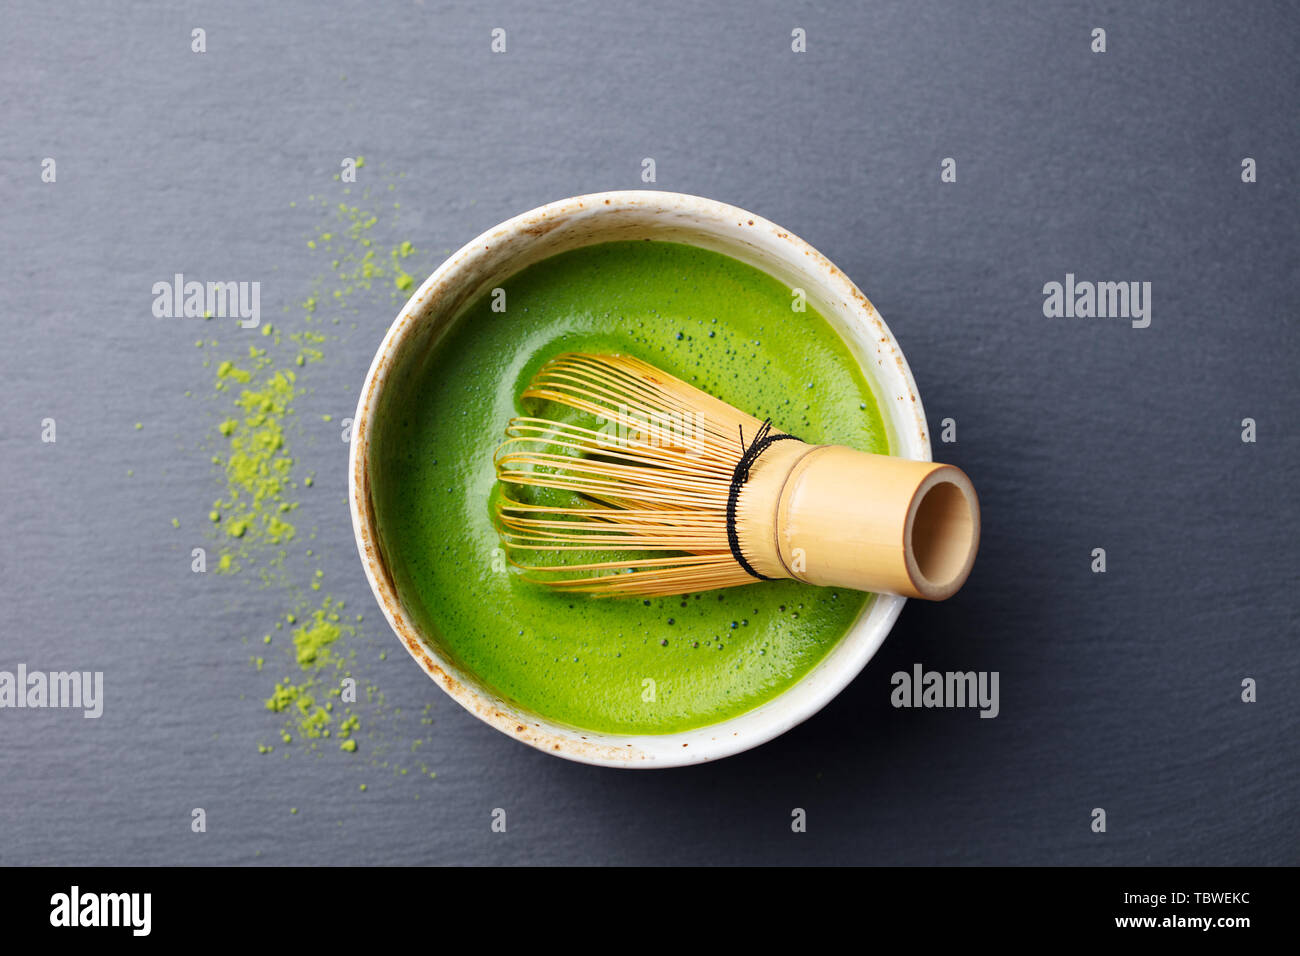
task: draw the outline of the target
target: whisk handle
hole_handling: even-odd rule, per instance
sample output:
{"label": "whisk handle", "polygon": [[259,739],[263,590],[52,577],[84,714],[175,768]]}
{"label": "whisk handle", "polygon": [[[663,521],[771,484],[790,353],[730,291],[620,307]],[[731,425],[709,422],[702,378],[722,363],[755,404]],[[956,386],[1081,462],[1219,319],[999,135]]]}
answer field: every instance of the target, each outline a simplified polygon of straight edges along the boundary
{"label": "whisk handle", "polygon": [[786,478],[778,500],[775,527],[779,558],[792,577],[815,584],[894,594],[942,601],[955,593],[967,579],[974,562],[980,535],[980,513],[977,495],[968,476],[955,466],[866,453],[843,446],[818,446],[799,458]]}

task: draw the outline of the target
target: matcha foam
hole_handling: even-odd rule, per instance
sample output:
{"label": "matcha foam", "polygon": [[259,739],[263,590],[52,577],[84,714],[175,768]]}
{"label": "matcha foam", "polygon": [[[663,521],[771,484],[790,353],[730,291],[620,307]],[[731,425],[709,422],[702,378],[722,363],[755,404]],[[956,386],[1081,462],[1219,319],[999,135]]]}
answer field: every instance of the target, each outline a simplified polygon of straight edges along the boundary
{"label": "matcha foam", "polygon": [[630,353],[812,443],[842,443],[867,451],[888,452],[886,434],[873,394],[845,344],[818,313],[792,313],[790,289],[764,273],[720,254],[676,243],[637,241],[590,246],[542,261],[504,282],[508,311],[493,312],[490,292],[467,309],[425,360],[393,377],[372,445],[372,479],[380,539],[403,601],[443,653],[521,707],[578,728],[615,733],[669,733],[714,723],[753,709],[789,688],[821,660],[850,627],[870,598],[865,594],[784,581],[657,599],[601,598],[561,593],[523,581],[507,570],[490,512],[496,482],[492,456],[508,419],[517,414],[544,416],[555,408],[517,399],[524,385],[546,359],[565,351]]}

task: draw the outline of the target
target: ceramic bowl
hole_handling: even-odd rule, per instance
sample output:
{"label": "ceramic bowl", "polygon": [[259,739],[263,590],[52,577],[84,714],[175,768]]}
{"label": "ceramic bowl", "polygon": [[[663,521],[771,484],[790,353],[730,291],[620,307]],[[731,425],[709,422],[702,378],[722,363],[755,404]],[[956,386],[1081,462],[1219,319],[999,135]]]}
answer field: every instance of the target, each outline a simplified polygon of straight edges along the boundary
{"label": "ceramic bowl", "polygon": [[397,316],[374,357],[354,417],[350,459],[349,491],[354,532],[369,583],[391,627],[418,665],[457,702],[502,733],[553,755],[591,764],[630,768],[661,768],[699,763],[735,754],[770,740],[816,713],[853,680],[880,647],[901,611],[906,598],[879,594],[869,601],[851,628],[818,665],[779,696],[740,716],[690,731],[651,735],[605,734],[559,724],[504,699],[441,651],[438,635],[425,633],[398,594],[377,534],[370,479],[370,450],[386,388],[423,357],[467,305],[523,268],[553,255],[589,244],[632,239],[667,240],[704,247],[743,261],[806,293],[807,301],[835,328],[859,363],[876,396],[893,455],[929,461],[931,452],[923,406],[904,356],[884,322],[865,295],[825,257],[788,230],[742,209],[704,198],[661,191],[620,191],[572,197],[540,207],[493,227],[452,255],[421,285]]}

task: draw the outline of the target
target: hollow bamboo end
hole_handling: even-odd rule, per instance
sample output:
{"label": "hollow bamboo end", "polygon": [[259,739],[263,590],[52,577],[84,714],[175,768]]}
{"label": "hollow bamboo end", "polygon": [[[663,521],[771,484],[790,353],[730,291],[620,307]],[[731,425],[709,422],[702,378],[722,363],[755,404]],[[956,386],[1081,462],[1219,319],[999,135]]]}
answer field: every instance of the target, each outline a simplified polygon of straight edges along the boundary
{"label": "hollow bamboo end", "polygon": [[981,527],[978,498],[970,480],[964,472],[954,466],[944,465],[929,473],[918,486],[908,510],[904,534],[904,556],[908,577],[914,589],[912,596],[936,601],[948,599],[962,587],[972,570],[978,547]]}

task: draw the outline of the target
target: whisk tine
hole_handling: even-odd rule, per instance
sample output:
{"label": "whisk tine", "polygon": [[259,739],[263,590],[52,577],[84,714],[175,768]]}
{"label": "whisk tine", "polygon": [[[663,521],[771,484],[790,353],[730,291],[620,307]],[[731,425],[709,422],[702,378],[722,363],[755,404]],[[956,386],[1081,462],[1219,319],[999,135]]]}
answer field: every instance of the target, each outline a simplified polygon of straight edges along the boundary
{"label": "whisk tine", "polygon": [[[564,353],[545,363],[522,393],[523,399],[555,403],[590,417],[578,423],[525,415],[512,418],[494,458],[497,475],[504,488],[530,488],[533,493],[577,497],[554,505],[518,500],[504,493],[495,504],[496,521],[511,561],[529,579],[560,589],[601,594],[667,594],[740,585],[755,579],[734,560],[725,527],[727,503],[738,458],[735,440],[738,428],[756,434],[762,422],[631,356]],[[517,558],[545,553],[563,554],[574,562],[543,564]],[[676,556],[645,557],[672,551]]]}

